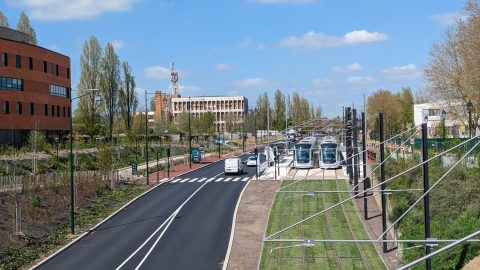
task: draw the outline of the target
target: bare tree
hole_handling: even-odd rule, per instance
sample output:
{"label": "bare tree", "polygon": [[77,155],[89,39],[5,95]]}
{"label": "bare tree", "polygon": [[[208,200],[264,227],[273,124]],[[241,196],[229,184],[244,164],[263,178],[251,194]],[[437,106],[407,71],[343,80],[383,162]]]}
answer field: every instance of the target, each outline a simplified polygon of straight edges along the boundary
{"label": "bare tree", "polygon": [[0,10],[0,26],[5,27],[7,27],[8,29],[9,25],[8,20],[6,16],[4,16],[4,15]]}
{"label": "bare tree", "polygon": [[37,45],[37,42],[36,33],[32,25],[31,24],[29,19],[27,15],[22,11],[21,11],[18,23],[17,24],[16,29],[19,31],[29,35],[30,37],[29,43],[35,45]]}
{"label": "bare tree", "polygon": [[120,112],[125,123],[126,130],[129,132],[131,131],[132,127],[134,112],[136,111],[138,104],[138,98],[137,94],[135,90],[135,79],[132,73],[131,68],[127,61],[122,62],[123,77],[122,84],[120,88],[119,102]]}
{"label": "bare tree", "polygon": [[108,126],[108,135],[111,142],[112,140],[113,126],[115,118],[117,114],[118,110],[119,84],[120,84],[120,62],[118,56],[117,56],[111,43],[107,43],[102,61],[102,67],[100,88],[102,97],[103,107]]}
{"label": "bare tree", "polygon": [[98,107],[97,101],[100,96],[98,91],[91,92],[87,89],[99,89],[100,85],[102,62],[102,49],[96,37],[92,36],[88,41],[85,41],[80,59],[80,69],[81,69],[78,87],[78,96],[84,96],[79,99],[76,113],[79,119],[79,121],[85,129],[84,131],[91,136],[98,134],[98,126],[101,116],[101,108]]}
{"label": "bare tree", "polygon": [[478,0],[473,0],[468,2],[464,10],[468,17],[464,20],[458,20],[455,25],[449,28],[441,41],[433,45],[430,51],[430,61],[425,70],[425,77],[428,84],[428,92],[433,100],[444,102],[451,117],[460,120],[464,125],[468,124],[468,115],[465,104],[470,100],[474,105],[474,109],[472,114],[473,120],[473,130],[476,130],[480,115],[480,78],[478,75],[480,72],[480,47],[478,44],[478,37],[480,34],[480,5]]}

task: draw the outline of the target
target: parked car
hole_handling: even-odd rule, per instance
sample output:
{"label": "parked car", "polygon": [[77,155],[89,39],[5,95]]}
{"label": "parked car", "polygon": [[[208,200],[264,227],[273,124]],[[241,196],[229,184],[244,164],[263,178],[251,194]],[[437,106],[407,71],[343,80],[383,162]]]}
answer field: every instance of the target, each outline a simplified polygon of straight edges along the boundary
{"label": "parked car", "polygon": [[251,156],[247,159],[246,166],[257,166],[257,158],[254,154],[253,156]]}
{"label": "parked car", "polygon": [[224,171],[225,175],[230,174],[243,174],[243,163],[241,159],[239,158],[227,158],[229,159],[225,159],[225,164]]}

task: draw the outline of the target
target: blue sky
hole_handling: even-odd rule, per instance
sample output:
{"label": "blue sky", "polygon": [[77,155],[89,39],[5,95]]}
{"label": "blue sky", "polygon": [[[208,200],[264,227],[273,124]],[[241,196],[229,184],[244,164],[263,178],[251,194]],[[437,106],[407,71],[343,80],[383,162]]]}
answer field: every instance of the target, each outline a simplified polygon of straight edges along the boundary
{"label": "blue sky", "polygon": [[410,86],[415,92],[424,89],[423,70],[429,59],[430,46],[441,39],[444,32],[459,14],[465,2],[446,0],[410,0],[396,1],[374,0],[357,1],[333,0],[232,0],[228,1],[122,0],[7,0],[0,2],[0,9],[8,18],[11,27],[15,27],[21,9],[28,14],[37,33],[39,45],[70,56],[72,68],[72,87],[76,87],[79,77],[79,60],[83,44],[91,35],[97,36],[103,46],[108,42],[113,42],[121,59],[129,61],[135,74],[140,100],[144,99],[142,89],[169,91],[168,65],[172,58],[179,72],[180,94],[184,96],[207,95],[245,95],[254,104],[259,93],[267,90],[273,103],[273,93],[277,88],[286,93],[298,92],[316,105],[321,105],[325,116],[341,115],[342,105],[363,104],[363,96],[381,88],[396,92],[403,86]]}

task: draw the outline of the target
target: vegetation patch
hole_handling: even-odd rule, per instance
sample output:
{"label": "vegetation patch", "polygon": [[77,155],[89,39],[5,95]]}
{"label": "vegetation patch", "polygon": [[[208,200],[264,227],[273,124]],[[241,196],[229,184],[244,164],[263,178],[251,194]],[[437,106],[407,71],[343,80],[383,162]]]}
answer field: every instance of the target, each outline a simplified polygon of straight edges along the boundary
{"label": "vegetation patch", "polygon": [[[261,256],[260,269],[386,269],[372,243],[317,243],[312,247],[307,248],[301,246],[302,242],[275,242],[265,242]],[[322,239],[326,240],[339,239],[370,239],[364,228],[352,202],[348,202],[331,210],[324,214],[320,215],[277,235],[273,239]],[[266,236],[270,235],[284,228],[318,212],[349,197],[348,193],[317,193],[313,196],[309,196],[304,193],[277,193],[270,213]],[[286,190],[309,191],[347,190],[346,181],[331,180],[315,181],[301,181],[286,188]],[[283,181],[282,186],[290,185],[293,181]]]}

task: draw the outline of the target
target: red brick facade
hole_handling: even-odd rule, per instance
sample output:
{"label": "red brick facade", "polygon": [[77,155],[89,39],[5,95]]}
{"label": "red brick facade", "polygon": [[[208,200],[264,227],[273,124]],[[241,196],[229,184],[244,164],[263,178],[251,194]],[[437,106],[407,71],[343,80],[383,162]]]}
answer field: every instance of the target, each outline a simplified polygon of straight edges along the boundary
{"label": "red brick facade", "polygon": [[[0,85],[0,132],[5,133],[16,131],[23,133],[33,129],[48,131],[49,134],[56,133],[69,130],[70,92],[71,87],[70,72],[70,58],[41,47],[10,40],[0,38],[0,78],[11,78],[23,80],[23,91],[9,89]],[[55,96],[50,93],[50,89],[51,85],[67,88],[67,97]],[[17,103],[22,103],[22,114],[17,113]],[[6,53],[8,62],[6,67],[3,59]],[[21,56],[21,67],[17,67],[17,61]],[[6,100],[8,103],[8,114],[4,109]],[[2,143],[2,134],[0,134],[0,143]],[[30,109],[33,103],[33,113]],[[45,112],[46,107],[47,108],[47,116]]]}

